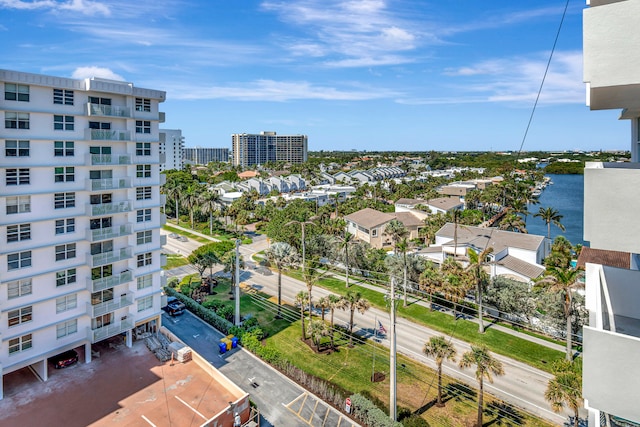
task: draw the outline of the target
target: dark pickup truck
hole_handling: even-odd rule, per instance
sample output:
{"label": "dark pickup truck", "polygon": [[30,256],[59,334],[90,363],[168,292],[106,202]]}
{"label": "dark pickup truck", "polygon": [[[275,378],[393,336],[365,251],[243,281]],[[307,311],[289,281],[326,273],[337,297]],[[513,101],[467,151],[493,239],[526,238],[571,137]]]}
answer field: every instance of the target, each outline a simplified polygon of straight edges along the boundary
{"label": "dark pickup truck", "polygon": [[175,297],[169,297],[167,299],[167,305],[163,308],[169,315],[174,316],[182,314],[186,306]]}

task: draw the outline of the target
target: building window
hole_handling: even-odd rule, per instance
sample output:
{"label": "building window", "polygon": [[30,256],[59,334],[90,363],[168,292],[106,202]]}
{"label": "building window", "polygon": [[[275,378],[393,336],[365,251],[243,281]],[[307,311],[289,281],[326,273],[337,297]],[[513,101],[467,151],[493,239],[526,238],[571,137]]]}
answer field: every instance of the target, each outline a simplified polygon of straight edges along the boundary
{"label": "building window", "polygon": [[135,104],[136,103],[135,107],[136,111],[145,112],[151,112],[151,100],[149,99],[140,98],[136,98]]}
{"label": "building window", "polygon": [[144,297],[138,300],[138,307],[137,311],[140,312],[149,309],[153,307],[153,295],[149,295],[151,296]]}
{"label": "building window", "polygon": [[30,114],[28,113],[9,112],[5,112],[5,129],[30,129]]}
{"label": "building window", "polygon": [[70,105],[74,105],[74,91],[65,89],[53,89],[53,103],[56,104]]}
{"label": "building window", "polygon": [[137,222],[144,222],[151,221],[151,209],[139,209],[141,210],[137,210]]}
{"label": "building window", "polygon": [[77,332],[77,319],[73,319],[56,325],[57,334],[57,338],[59,339]]}
{"label": "building window", "polygon": [[111,277],[113,274],[113,267],[111,263],[107,265],[96,267],[91,269],[91,280],[95,280],[107,277]]}
{"label": "building window", "polygon": [[28,322],[32,321],[32,306],[27,306],[14,310],[8,311],[8,326],[11,327],[19,325]]}
{"label": "building window", "polygon": [[63,130],[70,131],[74,130],[74,116],[54,115],[54,130]]}
{"label": "building window", "polygon": [[32,348],[32,334],[27,334],[17,338],[10,339],[8,343],[8,349],[9,355],[24,351]]}
{"label": "building window", "polygon": [[72,295],[67,295],[56,299],[56,313],[59,313],[73,309],[77,307],[77,294],[70,294]]}
{"label": "building window", "polygon": [[136,142],[136,156],[150,156],[151,154],[151,143],[147,142]]}
{"label": "building window", "polygon": [[136,190],[136,200],[147,200],[152,198],[151,189],[151,187],[137,187]]}
{"label": "building window", "polygon": [[148,121],[137,120],[136,123],[136,133],[150,134],[151,132],[151,123],[152,122]]}
{"label": "building window", "polygon": [[99,130],[110,130],[111,128],[111,122],[104,122],[90,121],[89,123],[89,127],[90,129]]}
{"label": "building window", "polygon": [[147,244],[152,242],[152,231],[150,230],[145,230],[147,231],[142,231],[137,233],[137,245]]}
{"label": "building window", "polygon": [[54,193],[54,205],[55,209],[70,208],[75,207],[75,192],[68,192],[66,193]]}
{"label": "building window", "polygon": [[55,248],[55,260],[57,261],[75,258],[76,256],[76,243],[71,243],[69,244],[57,245]]}
{"label": "building window", "polygon": [[71,182],[75,181],[75,167],[55,167],[54,178],[54,182]]}
{"label": "building window", "polygon": [[9,83],[5,83],[5,100],[21,101],[25,102],[29,102],[29,86],[25,85]]}
{"label": "building window", "polygon": [[25,185],[30,184],[30,168],[12,168],[10,169],[6,169],[6,186],[15,185]]}
{"label": "building window", "polygon": [[94,194],[90,195],[90,204],[93,205],[109,204],[112,203],[112,193],[104,193],[100,194]]}
{"label": "building window", "polygon": [[150,178],[151,176],[151,165],[136,165],[136,177],[139,178]]}
{"label": "building window", "polygon": [[75,152],[74,147],[74,141],[54,141],[54,156],[58,157],[67,156],[74,156]]}
{"label": "building window", "polygon": [[31,251],[23,251],[25,252],[13,253],[7,255],[7,269],[10,270],[25,268],[30,267],[32,262],[32,255]]}
{"label": "building window", "polygon": [[31,240],[31,235],[30,224],[25,224],[11,225],[7,226],[7,243],[20,241],[27,240]]}
{"label": "building window", "polygon": [[152,254],[153,253],[150,252],[146,253],[137,255],[137,267],[141,267],[149,265],[153,264],[152,263]]}
{"label": "building window", "polygon": [[111,101],[113,101],[109,98],[104,98],[89,96],[88,99],[89,99],[89,103],[93,104],[102,105],[111,105]]}
{"label": "building window", "polygon": [[151,287],[153,283],[153,276],[150,274],[146,275],[140,276],[137,279],[137,289],[139,290]]}
{"label": "building window", "polygon": [[110,240],[109,241],[94,243],[90,244],[90,249],[91,255],[95,255],[105,253],[112,252],[113,250],[113,242],[114,241]]}
{"label": "building window", "polygon": [[8,299],[12,299],[31,294],[32,292],[32,279],[25,279],[9,282],[8,281],[7,287]]}
{"label": "building window", "polygon": [[102,218],[94,218],[90,220],[90,230],[104,229],[112,227],[112,217],[106,217]]}
{"label": "building window", "polygon": [[56,220],[55,225],[55,233],[56,235],[60,234],[71,233],[75,232],[75,219],[73,218],[68,218],[66,219]]}
{"label": "building window", "polygon": [[30,141],[26,140],[5,140],[5,157],[26,157],[30,156]]}
{"label": "building window", "polygon": [[69,284],[76,283],[77,277],[77,273],[75,268],[64,270],[56,272],[56,287],[64,286]]}
{"label": "building window", "polygon": [[15,196],[11,197],[6,197],[6,213],[7,215],[11,214],[26,213],[30,212],[30,196]]}

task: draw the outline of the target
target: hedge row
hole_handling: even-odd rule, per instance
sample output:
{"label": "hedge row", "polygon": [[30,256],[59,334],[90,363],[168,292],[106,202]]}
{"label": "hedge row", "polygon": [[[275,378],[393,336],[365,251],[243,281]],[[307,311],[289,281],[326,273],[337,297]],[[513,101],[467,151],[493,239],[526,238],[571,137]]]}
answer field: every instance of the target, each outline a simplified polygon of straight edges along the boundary
{"label": "hedge row", "polygon": [[221,317],[212,311],[204,307],[189,297],[183,294],[178,292],[171,288],[165,286],[164,291],[168,296],[174,296],[184,303],[187,309],[197,316],[204,320],[206,322],[226,335],[229,334],[231,329],[234,325],[232,323]]}

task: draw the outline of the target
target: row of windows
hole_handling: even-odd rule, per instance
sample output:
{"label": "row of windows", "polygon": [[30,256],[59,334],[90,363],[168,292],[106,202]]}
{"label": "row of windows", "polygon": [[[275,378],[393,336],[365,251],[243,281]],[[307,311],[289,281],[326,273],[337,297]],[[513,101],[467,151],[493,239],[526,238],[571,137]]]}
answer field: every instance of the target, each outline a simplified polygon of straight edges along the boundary
{"label": "row of windows", "polygon": [[[5,157],[30,157],[30,140],[5,140]],[[74,141],[54,141],[54,156],[56,157],[75,156],[75,145]],[[151,156],[151,143],[147,142],[136,142],[136,156]],[[111,147],[90,147],[90,154],[111,154]]]}
{"label": "row of windows", "polygon": [[[30,168],[6,168],[6,186],[26,185],[30,184]],[[54,167],[54,182],[75,182],[75,167]],[[114,173],[110,170],[103,170],[99,171],[89,171],[89,179],[95,180],[100,179],[111,179]],[[136,178],[151,178],[151,165],[136,165]],[[146,191],[152,187],[140,187],[145,195],[137,200],[148,199],[152,197],[146,197]]]}
{"label": "row of windows", "polygon": [[[31,239],[31,224],[27,224],[7,225],[7,243],[23,241]],[[61,219],[55,221],[55,235],[72,233],[75,232],[75,218]],[[104,218],[90,219],[90,230],[112,228],[112,217],[106,217]],[[140,245],[152,242],[152,230],[137,232],[137,244]],[[137,211],[137,222],[150,221],[151,209],[144,209]],[[148,214],[148,220],[146,218]]]}
{"label": "row of windows", "polygon": [[[31,267],[32,263],[32,251],[24,251],[20,252],[7,254],[7,271]],[[77,254],[76,249],[76,243],[71,243],[55,246],[55,260],[58,261],[66,260],[75,258]],[[91,255],[113,252],[113,241],[108,241],[91,244]],[[137,266],[142,267],[152,264],[152,252],[137,255]],[[137,240],[146,243],[151,243],[151,235],[147,239],[147,235],[138,233]]]}
{"label": "row of windows", "polygon": [[[27,213],[31,212],[31,196],[12,196],[6,197],[6,214],[12,214]],[[54,193],[54,209],[60,209],[75,207],[75,192],[67,192],[65,193]],[[136,211],[136,222],[146,222],[151,221],[151,208],[141,209]],[[95,204],[92,196],[92,200],[91,204]]]}
{"label": "row of windows", "polygon": [[[5,100],[9,100],[26,102],[30,102],[30,88],[28,85],[9,83],[5,83]],[[53,88],[53,104],[68,105],[74,105],[74,90]],[[151,100],[144,98],[135,98],[135,107],[136,111],[147,112],[151,112]],[[89,103],[103,105],[111,105],[111,99],[88,96]]]}
{"label": "row of windows", "polygon": [[[5,112],[5,129],[30,129],[30,113],[16,112]],[[53,115],[53,130],[75,131],[75,117],[71,115]],[[139,134],[151,134],[151,121],[136,120],[135,132]],[[89,129],[106,130],[111,130],[111,122],[101,122],[89,121]]]}

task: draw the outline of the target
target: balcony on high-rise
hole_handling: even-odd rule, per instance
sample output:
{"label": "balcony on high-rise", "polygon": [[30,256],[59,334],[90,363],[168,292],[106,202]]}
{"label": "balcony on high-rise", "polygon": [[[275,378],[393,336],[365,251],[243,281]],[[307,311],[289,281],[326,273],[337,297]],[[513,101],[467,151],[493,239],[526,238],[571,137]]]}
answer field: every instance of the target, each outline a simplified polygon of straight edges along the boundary
{"label": "balcony on high-rise", "polygon": [[126,319],[118,322],[108,324],[101,327],[89,330],[91,338],[93,343],[109,338],[132,329],[133,328],[133,324],[132,320]]}
{"label": "balcony on high-rise", "polygon": [[121,224],[123,225],[102,228],[98,229],[90,229],[86,230],[86,239],[90,242],[96,242],[101,240],[105,240],[130,235],[132,232],[132,228],[131,224]]}
{"label": "balcony on high-rise", "polygon": [[117,154],[87,154],[87,163],[93,166],[104,165],[111,165],[115,166],[120,165],[130,165],[132,162],[130,154]]}
{"label": "balcony on high-rise", "polygon": [[640,75],[637,71],[640,66],[640,26],[637,21],[640,14],[640,1],[602,0],[591,0],[588,8],[583,11],[583,50],[584,80],[587,84],[587,103],[592,110],[628,108],[626,109],[640,109]]}
{"label": "balcony on high-rise", "polygon": [[126,260],[131,258],[131,247],[125,247],[118,250],[109,251],[97,254],[87,254],[88,263],[91,268],[114,263],[120,261]]}
{"label": "balcony on high-rise", "polygon": [[131,178],[127,177],[121,178],[109,178],[91,179],[87,179],[86,190],[91,191],[96,191],[118,189],[124,189],[131,188]]}
{"label": "balcony on high-rise", "polygon": [[99,129],[92,129],[88,128],[90,129],[85,129],[85,139],[93,141],[131,141],[131,132],[126,130]]}
{"label": "balcony on high-rise", "polygon": [[118,117],[127,118],[131,117],[131,109],[127,107],[123,106],[118,106],[98,104],[87,102],[87,115],[92,116],[114,117]]}
{"label": "balcony on high-rise", "polygon": [[91,216],[109,215],[114,214],[131,212],[132,208],[131,202],[127,201],[121,202],[108,203],[94,204],[86,204],[86,215]]}
{"label": "balcony on high-rise", "polygon": [[129,306],[133,304],[133,296],[129,294],[124,294],[107,301],[92,305],[91,303],[87,303],[88,313],[90,317],[94,318]]}
{"label": "balcony on high-rise", "polygon": [[105,277],[93,279],[90,277],[87,278],[87,289],[91,292],[98,292],[107,289],[132,281],[133,275],[131,270],[125,270],[120,273]]}

